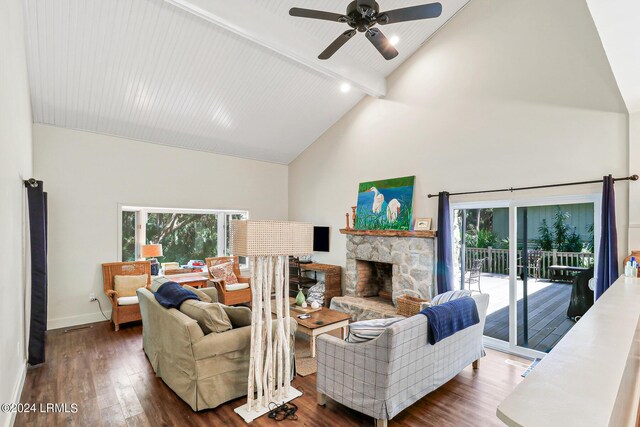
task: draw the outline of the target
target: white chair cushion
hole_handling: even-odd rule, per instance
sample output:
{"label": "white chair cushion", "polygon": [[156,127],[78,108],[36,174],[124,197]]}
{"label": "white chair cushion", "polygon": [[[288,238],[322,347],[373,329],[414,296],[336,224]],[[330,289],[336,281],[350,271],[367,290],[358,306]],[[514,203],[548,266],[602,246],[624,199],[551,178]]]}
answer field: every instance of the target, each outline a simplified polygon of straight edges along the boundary
{"label": "white chair cushion", "polygon": [[138,298],[137,296],[129,296],[125,297],[119,297],[118,300],[118,305],[121,306],[131,305],[135,305],[139,303]]}
{"label": "white chair cushion", "polygon": [[228,291],[233,291],[245,289],[249,288],[249,284],[245,283],[238,283],[234,284],[227,284],[224,288]]}

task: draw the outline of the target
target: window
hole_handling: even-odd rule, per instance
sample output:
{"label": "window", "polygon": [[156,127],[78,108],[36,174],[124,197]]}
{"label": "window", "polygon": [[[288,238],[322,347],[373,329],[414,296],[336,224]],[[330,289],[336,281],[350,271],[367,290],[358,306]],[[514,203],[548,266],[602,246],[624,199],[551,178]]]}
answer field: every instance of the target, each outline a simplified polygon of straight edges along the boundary
{"label": "window", "polygon": [[[163,247],[163,257],[159,257],[159,262],[176,262],[184,266],[191,260],[203,260],[208,257],[231,255],[230,250],[230,221],[236,219],[248,219],[248,211],[187,210],[183,209],[169,209],[134,207],[122,207],[121,224],[121,256],[123,261],[131,261],[139,258],[139,249],[141,244],[160,243]],[[241,256],[240,261],[241,267],[247,267],[247,259]]]}

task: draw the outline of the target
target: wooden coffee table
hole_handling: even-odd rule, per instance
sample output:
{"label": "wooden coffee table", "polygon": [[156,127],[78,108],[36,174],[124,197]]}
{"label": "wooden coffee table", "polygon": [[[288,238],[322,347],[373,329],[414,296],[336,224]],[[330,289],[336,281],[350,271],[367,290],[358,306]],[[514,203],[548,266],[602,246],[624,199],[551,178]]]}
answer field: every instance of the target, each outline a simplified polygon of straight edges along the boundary
{"label": "wooden coffee table", "polygon": [[[324,307],[323,306],[320,310],[310,313],[311,318],[301,319],[296,316],[303,314],[294,310],[290,310],[290,316],[294,318],[298,324],[297,331],[309,336],[310,340],[310,344],[311,356],[315,358],[316,353],[315,342],[316,337],[322,334],[341,329],[341,338],[345,340],[347,332],[347,328],[351,319],[351,315]],[[292,305],[295,303],[295,298],[289,298]]]}

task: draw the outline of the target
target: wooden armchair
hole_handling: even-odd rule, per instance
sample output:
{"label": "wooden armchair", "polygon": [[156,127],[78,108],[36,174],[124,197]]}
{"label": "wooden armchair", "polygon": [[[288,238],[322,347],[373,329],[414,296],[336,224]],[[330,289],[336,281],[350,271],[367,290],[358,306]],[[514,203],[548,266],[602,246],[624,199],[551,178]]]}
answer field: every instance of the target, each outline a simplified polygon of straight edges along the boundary
{"label": "wooden armchair", "polygon": [[[238,257],[236,256],[229,256],[225,257],[221,257],[205,258],[209,278],[214,284],[218,292],[218,299],[220,303],[228,306],[246,303],[251,304],[252,297],[250,285],[250,277],[241,275],[240,272]],[[249,284],[249,287],[242,289],[227,289],[227,286],[224,280],[214,279],[211,273],[211,267],[217,265],[226,263],[228,262],[233,262],[233,270],[238,280],[238,284]],[[231,284],[230,288],[234,286]]]}
{"label": "wooden armchair", "polygon": [[138,302],[124,305],[119,303],[119,296],[114,287],[114,282],[115,276],[140,275],[147,274],[147,287],[151,282],[151,266],[150,261],[136,261],[134,262],[124,262],[106,263],[102,264],[104,290],[111,303],[112,309],[111,321],[114,323],[115,331],[118,331],[120,324],[141,320],[141,314]]}

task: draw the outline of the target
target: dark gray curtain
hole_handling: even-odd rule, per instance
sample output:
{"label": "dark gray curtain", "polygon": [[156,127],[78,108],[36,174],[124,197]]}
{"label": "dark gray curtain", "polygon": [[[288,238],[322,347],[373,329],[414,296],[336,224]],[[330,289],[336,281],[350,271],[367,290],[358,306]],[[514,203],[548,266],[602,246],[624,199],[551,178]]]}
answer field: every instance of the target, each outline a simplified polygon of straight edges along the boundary
{"label": "dark gray curtain", "polygon": [[610,175],[603,178],[602,206],[601,223],[601,233],[596,280],[596,300],[618,279],[617,232],[615,214],[615,201],[614,178]]}
{"label": "dark gray curtain", "polygon": [[27,190],[29,225],[31,260],[31,299],[30,322],[28,350],[28,363],[33,366],[45,362],[45,335],[47,327],[47,219],[47,195],[43,190],[43,181],[30,181],[25,183]]}
{"label": "dark gray curtain", "polygon": [[449,192],[440,192],[439,196],[437,238],[437,288],[438,294],[453,290],[453,272],[452,249],[452,241],[449,196]]}

